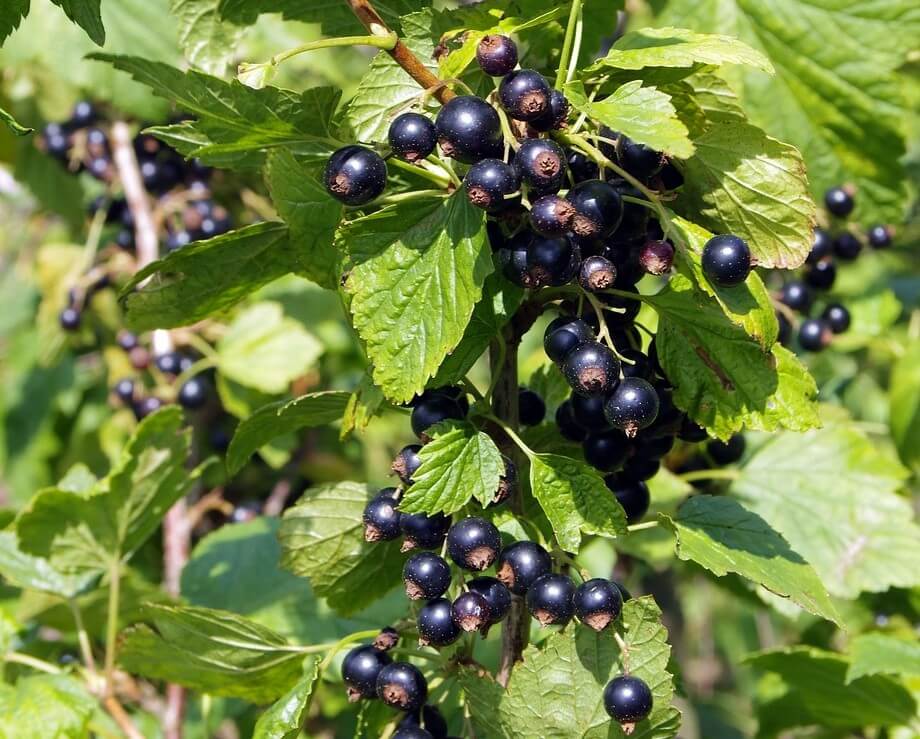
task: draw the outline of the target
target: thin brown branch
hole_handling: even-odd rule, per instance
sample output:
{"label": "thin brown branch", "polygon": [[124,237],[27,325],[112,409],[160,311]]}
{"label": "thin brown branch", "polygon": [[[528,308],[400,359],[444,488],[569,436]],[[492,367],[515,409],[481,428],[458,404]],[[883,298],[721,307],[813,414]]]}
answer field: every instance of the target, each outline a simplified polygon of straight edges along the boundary
{"label": "thin brown branch", "polygon": [[293,490],[292,480],[284,476],[276,482],[271,491],[263,506],[263,515],[270,516],[280,516],[283,510],[285,505]]}
{"label": "thin brown branch", "polygon": [[103,700],[103,705],[107,711],[129,739],[144,739],[143,735],[134,724],[130,717],[120,703],[114,696],[110,695]]}

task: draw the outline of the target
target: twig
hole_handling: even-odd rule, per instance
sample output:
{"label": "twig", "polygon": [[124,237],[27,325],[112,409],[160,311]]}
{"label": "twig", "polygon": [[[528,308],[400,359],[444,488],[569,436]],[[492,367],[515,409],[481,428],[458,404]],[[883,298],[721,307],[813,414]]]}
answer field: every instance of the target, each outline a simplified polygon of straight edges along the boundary
{"label": "twig", "polygon": [[263,506],[263,515],[276,517],[280,515],[293,489],[292,481],[289,478],[285,477],[278,480],[271,491]]}
{"label": "twig", "polygon": [[189,507],[186,517],[187,525],[191,531],[200,523],[206,513],[213,510],[217,510],[228,516],[232,514],[234,506],[223,498],[223,488],[218,487],[205,494]]}
{"label": "twig", "polygon": [[143,735],[136,727],[130,717],[115,697],[110,695],[103,700],[103,704],[107,711],[129,739],[144,739]]}

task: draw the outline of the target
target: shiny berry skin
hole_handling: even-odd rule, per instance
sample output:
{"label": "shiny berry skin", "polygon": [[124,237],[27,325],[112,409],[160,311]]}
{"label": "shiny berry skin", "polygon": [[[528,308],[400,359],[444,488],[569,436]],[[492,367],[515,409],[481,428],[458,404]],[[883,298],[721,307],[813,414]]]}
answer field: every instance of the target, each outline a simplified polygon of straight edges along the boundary
{"label": "shiny berry skin", "polygon": [[692,443],[698,443],[706,440],[708,437],[706,430],[686,417],[682,421],[678,436],[681,440]]}
{"label": "shiny berry skin", "polygon": [[607,472],[613,471],[621,467],[627,459],[630,449],[624,434],[618,430],[610,430],[589,435],[582,445],[585,461],[596,469]]}
{"label": "shiny berry skin", "polygon": [[706,451],[715,463],[719,465],[727,465],[736,463],[742,458],[746,446],[744,437],[739,434],[734,434],[726,443],[715,439],[706,444]]}
{"label": "shiny berry skin", "polygon": [[521,424],[527,426],[535,426],[542,422],[545,416],[546,410],[545,403],[538,393],[527,388],[520,388],[518,397],[519,419]]}
{"label": "shiny berry skin", "polygon": [[470,164],[486,158],[500,158],[504,147],[500,120],[497,112],[483,99],[472,95],[453,97],[438,113],[435,123],[439,144],[444,154],[459,161]]}
{"label": "shiny berry skin", "polygon": [[661,185],[665,190],[670,191],[675,190],[683,185],[685,181],[684,177],[679,168],[675,166],[673,162],[666,162],[664,166],[659,173],[659,181]]}
{"label": "shiny berry skin", "polygon": [[833,248],[833,242],[830,236],[825,230],[819,228],[814,231],[812,247],[806,261],[811,264],[816,263],[825,258],[831,255]]}
{"label": "shiny berry skin", "polygon": [[423,731],[423,734],[402,734],[403,739],[448,739],[448,724],[441,712],[436,706],[428,704],[422,707],[421,711],[405,715],[398,725],[398,731],[393,735],[393,739],[399,739],[401,731],[411,729]]}
{"label": "shiny berry skin", "polygon": [[69,120],[69,125],[73,128],[84,128],[94,123],[98,118],[98,113],[92,103],[88,101],[80,101],[75,104]]}
{"label": "shiny berry skin", "polygon": [[59,323],[61,328],[65,331],[72,332],[80,328],[81,320],[81,312],[77,309],[73,307],[65,307],[59,315]]}
{"label": "shiny berry skin", "polygon": [[133,401],[135,388],[135,382],[128,377],[117,382],[114,387],[113,390],[116,396],[123,402],[129,404]]}
{"label": "shiny berry skin", "polygon": [[66,162],[71,144],[69,136],[60,124],[56,123],[49,123],[44,128],[41,135],[44,149],[48,155],[62,162]]}
{"label": "shiny berry skin", "polygon": [[732,235],[720,235],[712,238],[705,245],[702,256],[702,268],[708,279],[718,286],[729,287],[744,283],[751,270],[751,252],[746,242],[739,237]]}
{"label": "shiny berry skin", "polygon": [[606,258],[602,256],[591,256],[584,259],[580,267],[578,280],[581,287],[588,292],[595,292],[613,287],[617,274],[616,266]]}
{"label": "shiny berry skin", "polygon": [[640,439],[638,447],[636,451],[637,456],[641,456],[647,459],[660,459],[668,454],[674,446],[675,440],[675,436],[669,435],[648,439]]}
{"label": "shiny berry skin", "polygon": [[544,349],[548,357],[556,362],[562,362],[573,351],[579,346],[594,339],[594,333],[589,325],[583,320],[570,316],[560,316],[552,321],[548,326],[544,335]]}
{"label": "shiny berry skin", "polygon": [[596,631],[601,631],[619,616],[622,606],[622,599],[618,588],[615,583],[603,578],[594,578],[583,583],[576,589],[573,599],[576,617],[583,623]]}
{"label": "shiny berry skin", "polygon": [[391,658],[385,653],[364,644],[349,651],[342,664],[342,675],[349,700],[354,702],[360,699],[371,699],[376,697],[376,683],[381,670],[392,662]]}
{"label": "shiny berry skin", "polygon": [[480,592],[468,591],[457,596],[451,607],[453,621],[462,631],[467,632],[477,631],[488,626],[491,622],[490,606],[486,598]]}
{"label": "shiny berry skin", "polygon": [[569,353],[563,363],[562,370],[569,384],[577,394],[586,395],[608,394],[618,383],[620,362],[610,349],[598,342],[591,341],[581,345]]}
{"label": "shiny berry skin", "polygon": [[388,142],[391,149],[396,156],[409,162],[416,162],[423,159],[432,154],[437,143],[437,135],[434,124],[430,119],[418,113],[408,112],[400,115],[392,121],[388,133]]}
{"label": "shiny berry skin", "polygon": [[383,667],[378,676],[376,684],[376,693],[383,703],[389,706],[400,710],[413,712],[419,710],[424,704],[427,698],[428,690],[427,682],[420,670],[412,664],[403,662],[395,662]]}
{"label": "shiny berry skin", "polygon": [[777,341],[784,346],[788,345],[792,337],[792,326],[785,314],[778,311],[775,313],[778,325]]}
{"label": "shiny berry skin", "polygon": [[572,149],[566,150],[566,162],[573,184],[577,184],[584,181],[597,179],[599,175],[599,168],[597,164],[580,151]]}
{"label": "shiny berry skin", "polygon": [[639,350],[631,348],[625,348],[618,351],[622,358],[621,363],[621,371],[625,378],[640,378],[648,380],[652,379],[653,371],[649,358]]}
{"label": "shiny berry skin", "polygon": [[451,518],[441,513],[437,513],[432,515],[401,513],[400,520],[400,526],[404,536],[404,540],[401,550],[405,552],[417,547],[423,549],[436,549],[442,545],[447,532],[451,524]]}
{"label": "shiny berry skin", "polygon": [[862,244],[856,236],[849,232],[843,232],[835,238],[833,246],[835,255],[840,259],[844,261],[853,261],[858,257],[862,249]]}
{"label": "shiny berry skin", "polygon": [[535,288],[547,286],[561,286],[571,281],[578,269],[581,259],[580,249],[567,235],[554,238],[536,236],[529,244],[527,250],[527,262],[526,287]]}
{"label": "shiny berry skin", "polygon": [[203,377],[198,376],[188,380],[180,387],[177,397],[179,404],[184,408],[188,410],[196,410],[205,406],[210,396],[208,381]]}
{"label": "shiny berry skin", "polygon": [[781,297],[781,301],[791,309],[803,313],[807,313],[811,306],[813,301],[813,297],[811,292],[805,284],[799,281],[792,281],[785,284],[782,289]]}
{"label": "shiny berry skin", "polygon": [[851,194],[845,189],[841,187],[830,188],[825,194],[824,199],[826,208],[831,214],[840,218],[844,218],[850,215],[854,209],[855,203]]}
{"label": "shiny berry skin", "polygon": [[593,432],[606,431],[611,428],[604,413],[604,402],[605,398],[601,395],[589,396],[584,396],[573,394],[570,399],[574,420],[580,427]]}
{"label": "shiny berry skin", "polygon": [[631,480],[618,475],[611,475],[605,478],[605,483],[626,513],[627,522],[631,524],[638,522],[646,513],[650,505],[650,492],[644,481]]}
{"label": "shiny berry skin", "polygon": [[529,122],[530,127],[536,131],[541,132],[548,132],[555,129],[560,129],[565,127],[570,108],[568,101],[560,91],[553,89],[550,94],[549,107],[540,117]]}
{"label": "shiny berry skin", "polygon": [[883,249],[889,247],[892,242],[892,230],[888,226],[880,225],[876,225],[871,227],[867,235],[868,241],[871,247],[875,249]]}
{"label": "shiny berry skin", "polygon": [[662,463],[657,459],[647,459],[640,456],[632,456],[624,465],[619,474],[621,478],[632,482],[647,481],[654,477],[660,469]]}
{"label": "shiny berry skin", "polygon": [[471,167],[464,178],[463,183],[468,199],[473,205],[482,209],[492,211],[500,210],[505,205],[506,197],[510,196],[520,189],[520,179],[515,168],[499,159],[489,159],[480,160]]}
{"label": "shiny berry skin", "polygon": [[828,304],[822,314],[822,319],[826,322],[834,334],[844,333],[849,327],[851,322],[850,312],[842,305],[838,303]]}
{"label": "shiny berry skin", "polygon": [[418,726],[407,726],[396,729],[398,730],[392,735],[392,739],[434,739],[433,735],[428,731]]}
{"label": "shiny berry skin", "polygon": [[547,237],[556,237],[564,235],[569,229],[575,213],[574,208],[566,199],[554,194],[541,196],[532,202],[530,213],[530,221],[533,228],[537,233]]}
{"label": "shiny berry skin", "polygon": [[650,714],[653,704],[653,697],[650,688],[644,681],[637,677],[629,675],[621,675],[610,681],[604,691],[604,706],[608,714],[619,723],[625,726],[634,724],[644,719]]}
{"label": "shiny berry skin", "polygon": [[550,101],[551,89],[545,78],[536,70],[522,69],[510,72],[503,77],[499,87],[498,94],[499,102],[506,113],[514,119],[524,121],[532,121],[541,117],[550,107]]}
{"label": "shiny berry skin", "polygon": [[417,620],[417,625],[419,637],[418,641],[421,646],[443,647],[452,644],[461,636],[461,628],[454,622],[452,613],[451,602],[447,599],[442,597],[431,600],[420,609]]}
{"label": "shiny berry skin", "polygon": [[408,597],[413,600],[424,599],[428,600],[440,597],[447,591],[451,580],[451,571],[447,562],[440,556],[431,552],[420,552],[411,556],[406,562],[403,568],[403,578]]}
{"label": "shiny berry skin", "polygon": [[192,235],[185,229],[181,229],[174,231],[170,231],[167,237],[165,244],[167,251],[174,251],[185,246],[193,241]]}
{"label": "shiny berry skin", "polygon": [[403,447],[397,454],[391,466],[392,473],[393,471],[405,485],[412,485],[412,476],[422,463],[418,453],[421,449],[420,445],[415,444]]}
{"label": "shiny berry skin", "polygon": [[659,397],[653,386],[642,378],[635,377],[623,379],[612,392],[605,402],[605,413],[608,421],[615,427],[623,430],[628,437],[634,437],[638,431],[651,425],[657,417],[659,412]]}
{"label": "shiny berry skin", "polygon": [[578,443],[584,440],[588,434],[587,430],[577,423],[573,413],[572,402],[566,399],[557,409],[555,416],[555,421],[561,435],[567,440]]}
{"label": "shiny berry skin", "polygon": [[179,375],[182,371],[182,355],[177,352],[167,352],[156,356],[154,361],[155,365],[159,371],[165,374],[175,376]]}
{"label": "shiny berry skin", "polygon": [[507,587],[494,577],[482,576],[469,580],[466,584],[470,591],[478,593],[484,597],[489,605],[489,624],[495,624],[504,619],[511,607],[511,593]]}
{"label": "shiny berry skin", "polygon": [[398,502],[393,496],[393,489],[389,488],[381,491],[367,503],[363,513],[364,532],[365,540],[369,542],[386,541],[396,539],[400,534],[400,514],[397,508]]}
{"label": "shiny berry skin", "polygon": [[527,231],[522,231],[507,242],[506,246],[500,248],[497,253],[497,261],[505,277],[512,283],[521,287],[529,287],[530,279],[528,273],[527,264],[528,249],[533,236]]}
{"label": "shiny berry skin", "polygon": [[575,589],[574,583],[569,577],[558,574],[546,574],[534,581],[528,590],[526,600],[528,608],[533,617],[543,626],[566,624],[572,617],[575,611],[573,600]]}
{"label": "shiny berry skin", "polygon": [[387,169],[384,161],[375,151],[358,145],[349,145],[334,152],[328,161],[324,173],[324,181],[327,191],[333,197],[347,205],[360,206],[372,201],[382,193],[387,184]]}
{"label": "shiny berry skin", "polygon": [[616,151],[620,166],[637,179],[645,181],[662,170],[664,159],[660,153],[646,146],[637,143],[622,135],[617,139]]}
{"label": "shiny berry skin", "polygon": [[836,279],[836,264],[830,259],[825,259],[809,266],[806,271],[804,278],[806,283],[813,288],[821,290],[827,290],[832,287]]}
{"label": "shiny berry skin", "polygon": [[560,189],[565,181],[566,167],[564,152],[555,142],[547,139],[524,139],[514,157],[514,166],[524,183],[535,192],[542,194],[549,194],[554,193]]}
{"label": "shiny berry skin", "polygon": [[654,275],[663,275],[671,269],[675,252],[673,245],[669,242],[661,240],[651,240],[642,245],[639,255],[639,263],[645,272]]}
{"label": "shiny berry skin", "polygon": [[445,395],[433,393],[424,396],[414,407],[411,414],[411,425],[415,434],[425,440],[425,432],[432,426],[449,419],[461,420],[466,415],[458,402]]}
{"label": "shiny berry skin", "polygon": [[497,579],[513,593],[519,595],[524,595],[535,580],[551,572],[552,562],[549,554],[541,545],[528,541],[518,541],[503,549],[497,565]]}
{"label": "shiny berry skin", "polygon": [[511,72],[518,63],[518,50],[514,41],[507,36],[496,34],[490,34],[482,38],[477,47],[476,54],[477,61],[483,72],[490,76],[497,77],[503,77]]}
{"label": "shiny berry skin", "polygon": [[138,401],[134,407],[135,416],[139,421],[161,409],[164,404],[162,400],[155,396],[148,396]]}
{"label": "shiny berry skin", "polygon": [[486,569],[494,563],[499,555],[501,547],[501,539],[498,529],[491,523],[481,518],[471,517],[462,520],[452,526],[447,534],[447,550],[452,560],[461,568],[471,571],[481,571]]}
{"label": "shiny berry skin", "polygon": [[575,209],[576,213],[572,221],[572,231],[581,238],[604,238],[610,236],[618,228],[623,216],[623,204],[619,193],[609,184],[600,180],[588,180],[575,185],[566,196]]}
{"label": "shiny berry skin", "polygon": [[808,351],[818,352],[827,347],[831,340],[833,332],[827,322],[822,319],[807,319],[801,323],[799,328],[798,339],[802,348]]}

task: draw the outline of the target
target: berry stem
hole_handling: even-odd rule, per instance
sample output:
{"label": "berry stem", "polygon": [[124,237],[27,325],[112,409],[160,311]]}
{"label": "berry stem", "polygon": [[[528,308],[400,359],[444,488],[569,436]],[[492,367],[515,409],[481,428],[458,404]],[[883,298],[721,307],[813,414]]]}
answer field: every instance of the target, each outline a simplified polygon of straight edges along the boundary
{"label": "berry stem", "polygon": [[17,652],[9,652],[2,656],[2,661],[24,665],[38,671],[50,674],[62,674],[63,670],[55,665],[35,657]]}
{"label": "berry stem", "polygon": [[74,621],[77,634],[78,642],[83,660],[89,671],[96,672],[96,665],[88,635],[83,620],[79,606],[75,600],[70,598],[68,602]]}
{"label": "berry stem", "polygon": [[[379,633],[379,629],[372,629],[355,632],[344,637],[337,642],[330,645],[314,645],[323,648],[316,651],[324,651],[329,650],[327,655],[319,665],[318,672],[320,676],[332,661],[337,653],[353,642],[376,637]],[[314,647],[306,647],[300,651],[312,649]]]}
{"label": "berry stem", "polygon": [[436,197],[446,197],[447,193],[442,190],[414,190],[401,193],[397,193],[377,198],[374,202],[375,205],[388,205],[403,202],[422,199],[428,199]]}
{"label": "berry stem", "polygon": [[628,674],[629,672],[629,648],[628,646],[622,637],[617,631],[613,631],[613,635],[616,642],[621,651],[623,668],[624,672]]}
{"label": "berry stem", "polygon": [[656,527],[660,524],[657,520],[653,520],[627,526],[627,531],[631,533],[643,530],[651,529]]}
{"label": "berry stem", "polygon": [[561,91],[566,81],[570,62],[573,56],[573,49],[575,45],[576,30],[581,16],[582,0],[572,0],[569,16],[568,20],[555,83],[555,87]]}
{"label": "berry stem", "polygon": [[104,665],[105,685],[105,696],[110,697],[114,695],[114,680],[116,645],[118,630],[118,619],[120,596],[120,579],[121,575],[120,554],[115,552],[108,571],[109,581],[109,593],[107,613],[105,661]]}
{"label": "berry stem", "polygon": [[[445,189],[451,184],[452,179],[439,174],[431,169],[414,164],[409,163],[395,157],[390,157],[387,161],[388,164],[404,170],[420,177],[427,179]],[[443,164],[439,161],[438,164]],[[458,185],[460,180],[457,180]]]}
{"label": "berry stem", "polygon": [[392,51],[398,41],[398,37],[394,32],[383,35],[347,36],[321,39],[298,46],[272,56],[268,63],[274,67],[295,56],[318,49],[349,46],[370,46],[387,51]]}

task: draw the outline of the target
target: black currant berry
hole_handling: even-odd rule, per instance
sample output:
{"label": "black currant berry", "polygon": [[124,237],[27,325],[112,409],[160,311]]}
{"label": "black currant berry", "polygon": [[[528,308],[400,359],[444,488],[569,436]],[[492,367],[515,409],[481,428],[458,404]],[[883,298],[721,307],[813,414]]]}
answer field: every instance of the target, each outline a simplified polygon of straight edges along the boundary
{"label": "black currant berry", "polygon": [[418,726],[406,726],[397,729],[395,733],[392,735],[392,739],[434,739],[434,736],[428,731]]}
{"label": "black currant berry", "polygon": [[535,580],[551,571],[552,563],[548,552],[541,545],[528,541],[518,541],[503,549],[497,565],[497,577],[513,594],[524,595]]}
{"label": "black currant berry", "polygon": [[858,257],[862,249],[862,244],[858,238],[853,234],[849,232],[843,232],[836,237],[833,244],[835,256],[844,261],[853,261]]}
{"label": "black currant berry", "polygon": [[44,128],[42,132],[42,144],[47,154],[53,158],[62,162],[66,162],[71,144],[70,137],[59,123],[49,123]]}
{"label": "black currant berry", "polygon": [[660,459],[668,454],[674,446],[675,440],[675,436],[669,434],[649,439],[641,439],[636,451],[636,455],[648,459]]}
{"label": "black currant berry", "polygon": [[135,382],[129,378],[124,378],[116,383],[113,389],[116,396],[124,403],[129,404],[133,401],[135,389]]}
{"label": "black currant berry", "polygon": [[174,251],[183,247],[190,243],[194,240],[191,234],[185,228],[168,232],[167,238],[165,243],[167,251]]}
{"label": "black currant berry", "polygon": [[210,395],[210,388],[207,381],[204,377],[199,376],[188,379],[180,388],[177,398],[180,405],[189,410],[196,410],[204,407],[208,400]]}
{"label": "black currant berry", "polygon": [[808,285],[816,289],[823,290],[829,290],[833,285],[836,278],[836,264],[830,259],[824,259],[809,266],[805,273],[805,280]]}
{"label": "black currant berry", "polygon": [[822,350],[828,346],[832,338],[833,333],[831,328],[825,320],[821,319],[807,319],[801,323],[799,328],[798,339],[801,346],[804,350],[817,352]]}
{"label": "black currant berry", "polygon": [[376,649],[380,651],[386,652],[394,648],[398,643],[400,636],[398,631],[392,627],[387,626],[382,629],[374,639],[372,646]]}
{"label": "black currant berry", "polygon": [[516,168],[498,159],[488,158],[475,163],[468,171],[463,182],[468,199],[473,205],[482,209],[492,211],[499,210],[505,205],[507,197],[512,195],[520,189],[520,179]]}
{"label": "black currant berry", "polygon": [[603,407],[605,398],[601,395],[589,396],[584,396],[573,394],[570,399],[574,420],[580,427],[592,432],[606,431],[610,429],[610,425],[605,416]]}
{"label": "black currant berry", "polygon": [[452,526],[447,534],[447,546],[450,557],[461,568],[472,571],[483,571],[492,565],[498,557],[501,549],[501,539],[498,529],[491,523],[481,518],[471,517],[462,520]]}
{"label": "black currant berry", "polygon": [[470,591],[478,593],[485,598],[489,606],[489,624],[495,624],[504,619],[511,607],[511,593],[507,587],[494,577],[481,576],[467,582],[467,586]]}
{"label": "black currant berry", "polygon": [[530,279],[527,264],[528,251],[533,235],[528,231],[522,231],[506,243],[508,244],[497,251],[497,261],[505,277],[512,283],[521,287],[530,287]]}
{"label": "black currant berry", "polygon": [[436,598],[442,596],[450,585],[451,573],[448,563],[441,557],[431,552],[420,552],[411,556],[406,562],[403,568],[403,578],[408,597],[413,600]]}
{"label": "black currant berry", "polygon": [[787,283],[783,286],[780,299],[786,305],[793,310],[798,311],[803,313],[807,313],[812,305],[813,299],[811,292],[805,284],[799,281],[792,281]]}
{"label": "black currant berry", "polygon": [[518,51],[515,42],[507,36],[495,34],[490,34],[482,38],[477,47],[476,54],[477,61],[483,72],[490,76],[497,77],[503,77],[511,72],[518,63]]}
{"label": "black currant berry", "polygon": [[616,474],[605,477],[605,482],[625,512],[629,524],[636,523],[645,515],[650,505],[650,492],[644,481],[635,481]]}
{"label": "black currant berry", "polygon": [[439,144],[445,155],[470,165],[484,158],[500,158],[502,154],[503,142],[500,120],[497,112],[483,99],[472,95],[453,97],[438,113],[435,123]]}
{"label": "black currant berry", "polygon": [[521,424],[527,426],[535,426],[542,422],[545,416],[546,410],[545,403],[538,393],[527,388],[520,388],[518,397],[519,419]]}
{"label": "black currant berry", "polygon": [[182,372],[182,355],[177,352],[166,352],[156,356],[154,361],[155,365],[159,371],[167,375],[176,376]]}
{"label": "black currant berry", "polygon": [[829,234],[824,230],[819,228],[814,231],[812,247],[806,261],[811,264],[816,263],[831,255],[833,249],[832,240]]}
{"label": "black currant berry", "polygon": [[388,488],[381,491],[367,503],[363,515],[365,540],[369,542],[386,541],[396,539],[400,534],[400,514],[397,508],[398,502],[394,496],[395,489]]}
{"label": "black currant berry", "polygon": [[626,460],[630,450],[630,446],[621,430],[611,430],[589,435],[583,443],[583,451],[586,462],[596,469],[607,472],[613,471],[621,467]]}
{"label": "black currant berry", "polygon": [[598,342],[591,341],[582,344],[569,353],[565,358],[562,369],[568,383],[577,394],[586,395],[608,394],[618,383],[620,366],[618,359],[610,349]]}
{"label": "black currant berry", "polygon": [[164,404],[162,400],[155,396],[149,396],[139,400],[134,407],[135,416],[139,421],[161,409]]}
{"label": "black currant berry", "polygon": [[536,236],[529,244],[527,250],[527,287],[536,288],[546,286],[561,286],[571,281],[578,269],[581,259],[580,250],[570,237],[565,235],[555,238]]}
{"label": "black currant berry", "polygon": [[583,441],[587,436],[587,430],[577,423],[574,415],[571,401],[565,400],[557,409],[555,416],[555,421],[563,438],[576,443]]}
{"label": "black currant berry", "polygon": [[342,664],[342,675],[349,701],[354,702],[361,699],[371,699],[376,697],[376,683],[381,670],[392,662],[391,658],[386,654],[370,646],[365,645],[354,648],[348,652]]}
{"label": "black currant berry", "polygon": [[451,523],[450,517],[438,512],[432,515],[401,513],[400,520],[400,526],[404,536],[404,541],[400,551],[406,552],[416,547],[424,549],[435,549],[441,546]]}
{"label": "black currant berry", "polygon": [[610,681],[604,691],[604,705],[607,712],[611,717],[623,726],[624,732],[628,734],[632,733],[635,724],[644,719],[650,714],[653,704],[653,697],[650,688],[644,681],[637,677],[629,675],[621,675]]}
{"label": "black currant berry", "polygon": [[491,624],[491,615],[489,603],[483,595],[471,590],[458,595],[452,605],[452,617],[455,624],[463,631],[468,632],[477,631]]}
{"label": "black currant berry", "polygon": [[751,252],[746,242],[739,237],[732,235],[720,235],[712,238],[705,245],[702,256],[702,268],[708,279],[718,286],[727,287],[733,286],[743,283],[749,275],[751,268]]}
{"label": "black currant berry", "polygon": [[334,152],[327,163],[324,174],[324,180],[327,191],[335,198],[348,205],[358,206],[368,203],[380,195],[386,187],[387,179],[387,169],[384,160],[373,150],[357,145],[349,145]]}
{"label": "black currant berry", "polygon": [[571,619],[574,613],[574,604],[573,599],[575,591],[575,585],[569,577],[558,574],[546,574],[534,581],[528,590],[526,598],[528,608],[533,617],[543,626],[566,624]]}
{"label": "black currant berry", "polygon": [[832,332],[835,334],[843,333],[849,328],[851,321],[850,311],[842,305],[838,303],[832,303],[827,306],[822,314],[822,319],[826,321]]}
{"label": "black currant berry", "polygon": [[552,90],[550,94],[549,107],[540,117],[529,122],[530,127],[537,132],[548,132],[555,129],[560,129],[565,128],[570,108],[569,103],[561,91],[556,90]]}
{"label": "black currant berry", "polygon": [[870,246],[876,249],[884,249],[891,245],[893,236],[893,232],[890,227],[882,225],[876,225],[870,228],[867,236]]}
{"label": "black currant berry", "polygon": [[638,260],[640,265],[645,272],[654,275],[661,275],[670,271],[673,261],[675,250],[673,246],[670,242],[662,240],[649,240],[644,243],[640,250]]}
{"label": "black currant berry", "polygon": [[647,481],[654,477],[660,469],[662,463],[657,459],[650,459],[639,456],[632,456],[624,465],[619,475],[625,480],[634,482]]}
{"label": "black currant berry", "polygon": [[428,704],[422,707],[421,711],[407,714],[398,724],[399,730],[393,735],[393,739],[399,739],[399,732],[409,729],[418,729],[427,733],[421,734],[404,734],[402,739],[448,739],[448,724],[442,713],[436,706]]}
{"label": "black currant berry", "polygon": [[550,107],[551,88],[544,77],[536,70],[523,69],[510,72],[504,76],[499,86],[498,95],[501,106],[509,116],[517,120],[526,121],[532,121],[541,117]]}
{"label": "black currant berry", "polygon": [[824,198],[826,209],[833,215],[842,218],[849,216],[853,211],[855,204],[854,198],[844,187],[835,187],[826,191]]}
{"label": "black currant berry", "polygon": [[578,347],[594,339],[594,333],[589,325],[584,321],[572,316],[560,316],[552,321],[548,326],[544,335],[544,349],[548,357],[556,362],[562,362]]}
{"label": "black currant berry", "polygon": [[583,623],[596,631],[601,631],[619,616],[622,606],[622,599],[617,585],[609,580],[601,578],[595,578],[582,583],[576,590],[573,600],[576,617]]}
{"label": "black currant berry", "polygon": [[80,326],[82,317],[80,311],[73,307],[65,307],[59,315],[59,324],[64,331],[72,332],[77,330]]}
{"label": "black currant berry", "polygon": [[618,350],[621,357],[621,371],[624,377],[629,378],[639,378],[651,380],[653,375],[653,371],[650,359],[638,349],[630,348],[625,348],[621,350]]}
{"label": "black currant berry", "polygon": [[554,194],[541,196],[532,202],[530,213],[531,225],[536,232],[546,237],[556,237],[564,235],[570,228],[572,219],[575,214],[574,208],[566,199]]}
{"label": "black currant berry", "polygon": [[392,473],[395,473],[404,484],[409,485],[413,483],[412,476],[422,463],[418,453],[421,449],[421,446],[416,444],[403,447],[396,456],[391,466]]}
{"label": "black currant berry", "polygon": [[706,440],[708,435],[705,429],[689,419],[687,416],[682,421],[678,436],[681,440],[692,443],[698,443]]}
{"label": "black currant berry", "polygon": [[778,325],[777,340],[780,344],[785,346],[788,345],[792,337],[792,325],[784,313],[777,311],[775,313]]}
{"label": "black currant berry", "polygon": [[617,228],[623,216],[623,205],[620,195],[612,185],[600,180],[587,180],[576,185],[567,193],[567,198],[573,206],[576,212],[572,220],[572,231],[580,237],[588,239],[609,237]]}
{"label": "black currant berry", "polygon": [[500,477],[499,485],[493,498],[492,504],[500,504],[509,498],[513,493],[517,487],[518,479],[517,466],[508,458],[503,456],[504,469]]}
{"label": "black currant berry", "polygon": [[458,639],[461,633],[460,627],[454,622],[453,617],[451,603],[448,599],[442,597],[431,600],[420,609],[417,620],[419,646],[427,646],[442,647],[450,645]]}
{"label": "black currant berry", "polygon": [[580,151],[572,149],[566,151],[566,161],[573,185],[584,181],[597,179],[599,175],[599,169],[597,164]]}
{"label": "black currant berry", "polygon": [[450,397],[437,393],[431,393],[423,396],[413,409],[410,417],[413,431],[420,439],[426,440],[425,433],[430,427],[449,419],[459,420],[464,418],[465,414],[459,403]]}
{"label": "black currant berry", "polygon": [[634,142],[626,136],[620,135],[617,140],[616,151],[620,166],[637,179],[645,181],[659,172],[664,165],[665,160],[660,153],[646,146]]}
{"label": "black currant berry", "polygon": [[117,335],[116,340],[120,348],[125,351],[128,352],[138,346],[138,337],[132,332],[125,330],[120,330]]}
{"label": "black currant berry", "polygon": [[660,187],[667,191],[672,191],[682,187],[685,181],[683,175],[678,167],[672,162],[666,162],[659,174],[659,179]]}
{"label": "black currant berry", "polygon": [[96,122],[99,116],[98,112],[93,104],[88,101],[78,101],[75,105],[72,111],[71,116],[68,122],[71,128],[84,128]]}
{"label": "black currant berry", "polygon": [[608,289],[613,286],[617,275],[616,266],[606,258],[602,256],[589,256],[583,260],[579,272],[579,285],[588,292],[595,292]]}
{"label": "black currant berry", "polygon": [[410,162],[416,162],[425,158],[432,154],[437,143],[437,134],[433,122],[422,114],[408,112],[400,115],[392,121],[388,133],[388,142],[394,154],[400,158]]}
{"label": "black currant berry", "polygon": [[710,441],[706,446],[706,451],[715,463],[719,465],[727,465],[736,463],[741,459],[744,453],[746,444],[743,436],[739,434],[735,434],[726,442],[715,440]]}
{"label": "black currant berry", "polygon": [[400,662],[394,662],[383,667],[378,675],[376,686],[376,692],[381,701],[394,708],[405,711],[418,711],[426,701],[428,690],[427,682],[419,669],[410,663]]}
{"label": "black currant berry", "polygon": [[560,189],[565,181],[566,167],[564,152],[555,142],[547,139],[524,139],[514,157],[514,165],[524,183],[535,192],[542,194],[549,194],[554,193]]}
{"label": "black currant berry", "polygon": [[660,403],[658,394],[653,386],[641,377],[624,378],[612,392],[605,402],[605,413],[609,422],[615,427],[623,430],[628,437],[634,437],[638,431],[651,425],[658,416]]}

